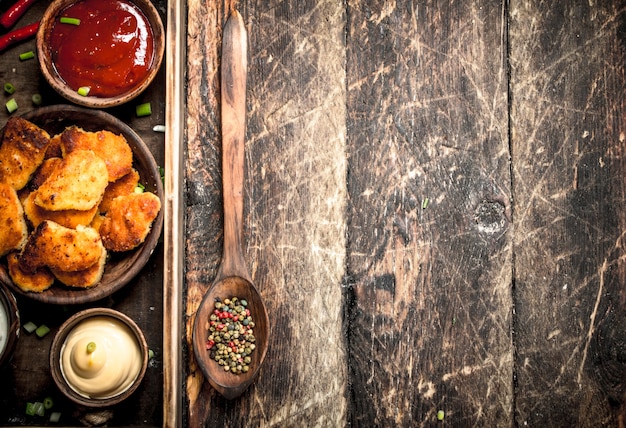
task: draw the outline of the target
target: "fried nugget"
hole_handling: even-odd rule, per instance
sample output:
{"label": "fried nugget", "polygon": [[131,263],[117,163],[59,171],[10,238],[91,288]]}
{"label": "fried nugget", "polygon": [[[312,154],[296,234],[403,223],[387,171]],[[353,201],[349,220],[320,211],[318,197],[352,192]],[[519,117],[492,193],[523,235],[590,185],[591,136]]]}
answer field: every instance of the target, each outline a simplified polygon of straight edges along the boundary
{"label": "fried nugget", "polygon": [[47,132],[31,122],[16,116],[12,116],[8,120],[5,126],[2,142],[0,146],[0,180],[9,184],[16,190],[23,188],[28,182],[31,176],[43,161],[50,139],[50,137]]}
{"label": "fried nugget", "polygon": [[91,150],[79,150],[67,154],[62,161],[52,172],[46,181],[36,190],[35,203],[39,206],[48,210],[53,211],[73,209],[85,211],[91,209],[100,202],[105,189],[108,183],[108,175],[105,163]]}
{"label": "fried nugget", "polygon": [[78,288],[91,288],[99,283],[104,273],[107,255],[106,249],[104,250],[98,262],[87,269],[73,272],[68,272],[57,270],[52,270],[53,276],[62,283],[68,286]]}
{"label": "fried nugget", "polygon": [[112,201],[109,209],[99,229],[105,248],[111,251],[127,251],[135,248],[143,242],[151,229],[152,223],[157,216],[161,206],[160,199],[155,194],[148,192],[142,193],[133,193],[126,196],[119,196]]}
{"label": "fried nugget", "polygon": [[42,221],[51,220],[65,227],[75,229],[78,225],[89,226],[92,222],[99,206],[95,205],[91,210],[68,210],[52,211],[39,207],[35,202],[35,193],[31,192],[23,201],[23,206],[26,217],[35,229]]}
{"label": "fried nugget", "polygon": [[31,190],[35,190],[41,186],[48,178],[57,167],[62,161],[62,157],[53,157],[44,160],[40,166],[35,172],[32,176],[28,186]]}
{"label": "fried nugget", "polygon": [[130,172],[132,168],[133,156],[132,151],[126,139],[123,135],[117,135],[109,131],[104,130],[95,132],[88,132],[76,126],[72,126],[65,129],[61,135],[61,146],[64,156],[77,150],[91,150],[105,161],[109,175],[109,181],[113,182],[117,180]]}
{"label": "fried nugget", "polygon": [[109,184],[105,190],[104,194],[99,206],[99,212],[103,214],[107,212],[113,199],[119,196],[124,196],[133,193],[139,182],[140,177],[137,171],[134,168],[132,171],[114,182],[109,183]]}
{"label": "fried nugget", "polygon": [[38,268],[46,266],[53,270],[58,270],[70,272],[84,270],[92,266],[100,260],[104,248],[98,232],[92,228],[78,225],[76,229],[67,228],[47,219],[41,223],[30,235],[19,259],[20,268],[27,272],[33,272]]}
{"label": "fried nugget", "polygon": [[11,252],[7,257],[7,262],[9,274],[14,284],[24,291],[29,292],[34,292],[39,293],[44,291],[51,287],[55,279],[51,272],[45,267],[37,269],[32,273],[24,272],[19,266],[19,253],[15,252]]}
{"label": "fried nugget", "polygon": [[61,137],[60,139],[61,134],[57,134],[50,137],[50,142],[47,149],[45,154],[44,159],[47,159],[55,157],[62,158],[63,154],[61,147]]}
{"label": "fried nugget", "polygon": [[14,188],[7,183],[0,182],[0,257],[12,250],[20,249],[25,245],[28,235],[28,230],[22,205]]}

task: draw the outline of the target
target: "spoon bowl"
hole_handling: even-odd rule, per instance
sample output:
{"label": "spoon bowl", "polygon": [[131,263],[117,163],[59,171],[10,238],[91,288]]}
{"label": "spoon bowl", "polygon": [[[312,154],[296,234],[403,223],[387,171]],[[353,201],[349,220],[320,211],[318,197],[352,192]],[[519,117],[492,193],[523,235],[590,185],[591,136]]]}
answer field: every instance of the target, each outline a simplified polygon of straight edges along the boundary
{"label": "spoon bowl", "polygon": [[[235,276],[230,276],[219,280],[211,287],[205,295],[199,309],[196,313],[193,331],[193,343],[197,361],[205,375],[214,389],[227,399],[235,398],[243,393],[256,377],[267,350],[267,342],[269,327],[269,323],[263,302],[261,297],[252,283],[246,279]],[[224,300],[233,296],[247,300],[250,312],[255,325],[254,330],[256,349],[251,355],[250,369],[247,373],[235,374],[227,372],[215,361],[211,359],[210,352],[207,348],[206,344],[209,333],[209,318],[212,313],[216,299]]]}
{"label": "spoon bowl", "polygon": [[[196,362],[212,386],[227,399],[233,399],[241,395],[257,376],[267,351],[270,333],[269,319],[262,299],[251,279],[247,269],[243,255],[243,206],[244,148],[246,103],[245,102],[247,63],[246,55],[247,43],[246,31],[241,15],[235,10],[231,14],[224,28],[222,51],[221,78],[222,168],[223,199],[224,217],[224,238],[222,260],[215,280],[203,298],[195,316],[192,337],[192,341]],[[247,300],[251,316],[255,324],[254,333],[256,350],[250,354],[251,360],[248,372],[237,374],[228,372],[214,360],[210,358],[210,353],[207,347],[209,320],[217,298],[223,300],[232,297]]]}

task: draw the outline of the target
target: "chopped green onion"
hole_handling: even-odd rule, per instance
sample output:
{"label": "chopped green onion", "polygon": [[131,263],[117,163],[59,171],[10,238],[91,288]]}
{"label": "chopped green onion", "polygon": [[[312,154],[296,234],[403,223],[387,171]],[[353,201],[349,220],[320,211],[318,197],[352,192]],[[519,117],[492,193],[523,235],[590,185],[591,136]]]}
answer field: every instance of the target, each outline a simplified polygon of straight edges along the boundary
{"label": "chopped green onion", "polygon": [[38,416],[44,416],[45,412],[44,406],[42,402],[35,402],[33,405],[34,414]]}
{"label": "chopped green onion", "polygon": [[422,209],[426,209],[429,203],[429,198],[425,198],[422,202]]}
{"label": "chopped green onion", "polygon": [[35,332],[38,337],[42,338],[47,335],[50,331],[49,327],[48,327],[44,324],[43,324],[37,328]]}
{"label": "chopped green onion", "polygon": [[154,354],[155,355],[153,350],[151,349],[149,349],[148,356],[150,360],[154,358]]}
{"label": "chopped green onion", "polygon": [[165,132],[166,130],[166,129],[165,125],[156,125],[153,127],[153,131],[156,132]]}
{"label": "chopped green onion", "polygon": [[443,410],[439,410],[437,413],[437,418],[439,421],[443,421],[445,416],[445,412]]}
{"label": "chopped green onion", "polygon": [[60,23],[67,24],[76,25],[80,25],[80,21],[81,22],[79,18],[76,18],[64,16],[60,18]]}
{"label": "chopped green onion", "polygon": [[147,116],[151,115],[151,104],[148,102],[136,106],[136,115],[139,117]]}
{"label": "chopped green onion", "polygon": [[90,87],[86,86],[81,86],[77,91],[78,94],[82,96],[86,96],[88,95],[90,91]]}
{"label": "chopped green onion", "polygon": [[37,328],[37,326],[38,325],[34,324],[31,320],[23,325],[24,330],[28,333],[30,334],[34,332]]}
{"label": "chopped green onion", "polygon": [[18,108],[18,105],[15,99],[13,98],[9,100],[8,100],[5,105],[8,112],[11,113],[15,112]]}
{"label": "chopped green onion", "polygon": [[144,192],[145,190],[145,186],[143,184],[139,183],[137,183],[136,187],[134,189],[134,193],[140,194]]}
{"label": "chopped green onion", "polygon": [[4,91],[8,94],[12,94],[15,92],[15,88],[14,85],[9,82],[8,82],[4,84]]}
{"label": "chopped green onion", "polygon": [[32,59],[36,56],[35,55],[33,51],[26,51],[28,52],[21,53],[19,56],[20,60],[23,61],[27,60]]}
{"label": "chopped green onion", "polygon": [[52,408],[54,404],[52,397],[46,397],[45,399],[44,397],[43,404],[45,409],[48,410]]}
{"label": "chopped green onion", "polygon": [[51,415],[50,413],[49,422],[54,423],[58,423],[60,420],[61,416],[61,412],[52,412]]}
{"label": "chopped green onion", "polygon": [[89,354],[93,353],[96,349],[96,343],[92,341],[87,344],[86,350],[88,354]]}
{"label": "chopped green onion", "polygon": [[165,176],[165,172],[164,167],[158,166],[160,167],[158,167],[161,180],[164,181]]}
{"label": "chopped green onion", "polygon": [[35,415],[34,404],[30,402],[28,402],[27,401],[26,406],[25,414],[29,416],[33,416]]}
{"label": "chopped green onion", "polygon": [[32,101],[34,105],[38,106],[42,104],[42,96],[39,94],[37,93],[32,95]]}

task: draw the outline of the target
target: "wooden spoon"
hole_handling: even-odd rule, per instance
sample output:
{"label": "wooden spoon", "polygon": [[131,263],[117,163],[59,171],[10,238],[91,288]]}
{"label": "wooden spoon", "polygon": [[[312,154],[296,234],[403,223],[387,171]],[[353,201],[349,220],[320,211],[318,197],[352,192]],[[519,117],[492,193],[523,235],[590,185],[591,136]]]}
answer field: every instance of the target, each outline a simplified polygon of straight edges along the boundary
{"label": "wooden spoon", "polygon": [[[193,347],[197,362],[210,384],[227,399],[233,399],[241,395],[256,377],[267,352],[270,331],[268,315],[262,299],[251,279],[243,255],[243,204],[244,148],[246,102],[245,104],[247,64],[247,38],[244,23],[240,14],[235,9],[228,19],[224,29],[222,49],[221,83],[222,152],[224,224],[224,239],[222,260],[215,280],[203,298],[195,317],[192,337]],[[250,313],[255,324],[254,331],[256,349],[252,352],[249,372],[238,374],[228,373],[215,361],[210,358],[207,346],[209,319],[213,311],[216,298],[223,299],[234,297],[247,300]]]}

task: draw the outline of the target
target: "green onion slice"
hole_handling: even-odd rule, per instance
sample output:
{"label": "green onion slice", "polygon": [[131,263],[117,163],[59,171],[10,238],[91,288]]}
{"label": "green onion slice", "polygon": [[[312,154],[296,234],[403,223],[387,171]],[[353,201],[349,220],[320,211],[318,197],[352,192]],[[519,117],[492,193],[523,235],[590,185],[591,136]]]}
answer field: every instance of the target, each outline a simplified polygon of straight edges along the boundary
{"label": "green onion slice", "polygon": [[44,416],[45,412],[44,406],[42,402],[35,402],[33,405],[34,416],[35,415],[40,416]]}
{"label": "green onion slice", "polygon": [[42,338],[46,336],[50,331],[49,327],[44,324],[42,324],[37,328],[35,332],[38,337]]}
{"label": "green onion slice", "polygon": [[23,61],[27,60],[32,59],[36,56],[35,55],[33,51],[26,51],[28,52],[21,53],[19,56],[20,60]]}
{"label": "green onion slice", "polygon": [[35,412],[34,407],[34,403],[30,402],[27,402],[26,405],[25,414],[29,416],[34,416]]}
{"label": "green onion slice", "polygon": [[92,341],[88,343],[86,349],[88,354],[89,354],[93,353],[96,349],[96,343]]}
{"label": "green onion slice", "polygon": [[151,115],[151,104],[148,102],[136,106],[136,115],[139,117],[147,116]]}
{"label": "green onion slice", "polygon": [[8,112],[11,113],[15,112],[18,108],[18,105],[15,99],[13,98],[9,100],[8,100],[5,105],[7,109]]}
{"label": "green onion slice", "polygon": [[33,321],[29,321],[23,325],[24,330],[28,333],[30,334],[34,332],[37,328],[37,325],[32,322]]}
{"label": "green onion slice", "polygon": [[72,17],[70,17],[64,16],[60,18],[60,23],[67,24],[76,25],[80,25],[80,19]]}
{"label": "green onion slice", "polygon": [[15,88],[14,85],[9,82],[8,82],[4,84],[4,91],[8,94],[12,94],[15,92]]}
{"label": "green onion slice", "polygon": [[32,101],[34,105],[38,106],[42,104],[43,100],[41,95],[37,93],[32,95]]}
{"label": "green onion slice", "polygon": [[60,420],[61,416],[61,412],[52,412],[51,415],[50,413],[49,422],[54,423],[58,423]]}
{"label": "green onion slice", "polygon": [[44,397],[43,404],[45,409],[48,410],[52,408],[54,404],[52,397],[46,397],[45,399]]}
{"label": "green onion slice", "polygon": [[78,87],[77,93],[82,96],[86,96],[88,95],[90,91],[90,87],[88,86],[83,86],[79,88]]}

